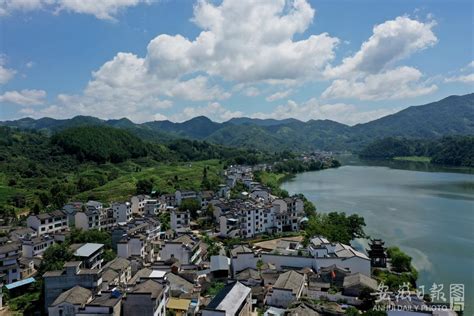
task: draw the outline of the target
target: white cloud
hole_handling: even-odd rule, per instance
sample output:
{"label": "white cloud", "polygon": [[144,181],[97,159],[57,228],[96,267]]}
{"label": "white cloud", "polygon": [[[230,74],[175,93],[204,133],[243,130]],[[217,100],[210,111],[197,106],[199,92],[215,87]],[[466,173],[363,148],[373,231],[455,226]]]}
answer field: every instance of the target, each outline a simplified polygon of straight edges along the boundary
{"label": "white cloud", "polygon": [[433,20],[425,23],[420,21],[414,20],[406,16],[401,16],[393,20],[387,21],[374,27],[372,36],[362,44],[360,50],[350,57],[344,58],[341,65],[334,67],[328,67],[325,74],[329,77],[338,77],[349,76],[360,73],[367,74],[372,74],[387,70],[387,68],[394,65],[394,63],[411,55],[414,53],[432,46],[437,43],[437,38],[431,29],[437,24]]}
{"label": "white cloud", "polygon": [[465,73],[473,70],[470,69],[474,68],[474,61],[472,61],[469,63],[464,67],[460,69],[460,74],[455,75],[444,79],[444,82],[449,83],[454,83],[452,82],[461,83],[470,83],[474,82],[474,73],[466,74]]}
{"label": "white cloud", "polygon": [[260,90],[258,88],[251,86],[249,87],[248,87],[243,90],[243,94],[246,96],[250,97],[254,97],[260,95]]}
{"label": "white cloud", "polygon": [[16,74],[16,70],[5,67],[6,61],[6,60],[5,56],[1,55],[0,56],[0,84],[4,84],[11,80],[15,75]]}
{"label": "white cloud", "polygon": [[209,118],[214,121],[223,122],[235,117],[239,117],[243,116],[243,113],[239,111],[232,111],[227,109],[217,102],[212,102],[205,106],[195,107],[188,107],[184,108],[182,112],[171,116],[171,120],[180,122],[185,121],[197,116],[205,116]]}
{"label": "white cloud", "polygon": [[25,89],[20,91],[12,90],[14,91],[8,91],[0,95],[0,102],[11,103],[26,106],[39,105],[43,104],[47,93],[43,90],[31,90]]}
{"label": "white cloud", "polygon": [[362,78],[342,79],[334,80],[330,86],[322,93],[322,98],[356,98],[362,100],[384,100],[409,98],[428,94],[438,90],[436,85],[421,81],[422,73],[415,68],[403,66],[381,73],[368,75]]}
{"label": "white cloud", "polygon": [[351,125],[370,121],[395,112],[399,109],[385,109],[383,108],[371,110],[361,110],[352,104],[340,103],[328,104],[322,103],[315,98],[313,98],[300,104],[290,99],[286,104],[280,105],[271,113],[266,113],[258,112],[251,115],[251,117],[264,119],[267,118],[281,119],[290,118],[295,118],[303,121],[307,121],[311,119],[328,119]]}
{"label": "white cloud", "polygon": [[266,101],[271,102],[282,99],[286,98],[294,92],[290,89],[289,90],[281,91],[275,93],[265,98]]}
{"label": "white cloud", "polygon": [[0,4],[0,15],[8,15],[15,11],[21,11],[25,12],[37,10],[50,10],[57,13],[64,11],[82,14],[89,14],[94,16],[99,19],[108,20],[115,20],[115,16],[121,11],[129,7],[137,6],[141,3],[149,3],[152,1],[146,0],[3,0]]}
{"label": "white cloud", "polygon": [[467,83],[473,83],[474,81],[474,73],[472,74],[455,76],[446,78],[445,81],[446,82],[450,83],[454,82]]}
{"label": "white cloud", "polygon": [[338,42],[337,38],[330,37],[327,33],[312,35],[300,41],[294,41],[293,37],[298,33],[303,33],[312,21],[315,12],[305,0],[297,0],[287,3],[283,0],[263,0],[258,2],[247,0],[238,1],[224,0],[219,6],[206,1],[199,1],[195,7],[193,21],[203,30],[196,39],[192,41],[181,36],[159,35],[148,44],[147,67],[152,71],[162,77],[173,78],[201,70],[212,76],[219,76],[227,80],[239,82],[276,81],[297,80],[317,76],[334,56],[333,49]]}
{"label": "white cloud", "polygon": [[31,68],[36,64],[32,61],[30,61],[26,63],[25,66],[27,68]]}

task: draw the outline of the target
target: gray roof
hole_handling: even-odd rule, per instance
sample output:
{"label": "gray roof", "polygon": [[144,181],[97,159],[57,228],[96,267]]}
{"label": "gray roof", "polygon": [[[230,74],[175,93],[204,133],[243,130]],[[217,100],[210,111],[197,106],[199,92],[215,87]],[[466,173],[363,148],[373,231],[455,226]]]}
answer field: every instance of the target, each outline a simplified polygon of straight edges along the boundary
{"label": "gray roof", "polygon": [[211,256],[210,265],[210,270],[213,271],[228,270],[229,268],[229,258],[225,256],[219,255],[214,255],[216,256]]}
{"label": "gray roof", "polygon": [[240,253],[252,253],[252,250],[248,247],[244,245],[237,245],[239,246],[235,246],[231,251],[231,255],[234,256],[235,256]]}
{"label": "gray roof", "polygon": [[276,288],[292,290],[292,292],[296,294],[303,285],[304,283],[304,275],[301,274],[295,271],[291,270],[280,275],[275,283],[273,287]]}
{"label": "gray roof", "polygon": [[183,292],[184,293],[188,293],[193,291],[194,287],[193,283],[192,283],[180,276],[173,273],[167,273],[166,277],[170,284],[170,287],[172,291],[176,291],[178,290]]}
{"label": "gray roof", "polygon": [[60,294],[55,300],[52,304],[51,306],[53,306],[66,302],[75,305],[82,305],[87,303],[92,296],[92,291],[77,285],[72,288]]}
{"label": "gray roof", "polygon": [[343,285],[344,288],[361,285],[362,286],[367,287],[371,289],[377,289],[378,285],[377,281],[374,279],[370,277],[360,273],[356,273],[345,276],[344,280]]}
{"label": "gray roof", "polygon": [[[87,243],[82,245],[77,248],[74,254],[74,256],[81,257],[88,257],[100,249],[104,247],[104,244],[94,243]],[[74,246],[76,245],[71,245]]]}
{"label": "gray roof", "polygon": [[104,266],[104,270],[107,269],[111,269],[117,271],[121,271],[127,269],[130,265],[131,264],[129,260],[128,260],[124,258],[118,257],[113,260],[109,262]]}
{"label": "gray roof", "polygon": [[150,279],[138,284],[133,288],[132,293],[141,293],[139,294],[149,293],[151,296],[151,298],[155,299],[159,297],[162,293],[164,289],[164,287],[159,283],[153,280],[150,280]]}
{"label": "gray roof", "polygon": [[215,310],[225,311],[226,316],[236,315],[239,309],[245,301],[248,296],[251,292],[250,288],[237,281],[238,282],[231,283],[225,286],[213,299],[207,306],[206,309]]}
{"label": "gray roof", "polygon": [[250,268],[246,268],[248,269],[243,270],[235,275],[235,278],[238,280],[247,280],[252,279],[257,280],[261,280],[262,278],[260,274],[257,270]]}

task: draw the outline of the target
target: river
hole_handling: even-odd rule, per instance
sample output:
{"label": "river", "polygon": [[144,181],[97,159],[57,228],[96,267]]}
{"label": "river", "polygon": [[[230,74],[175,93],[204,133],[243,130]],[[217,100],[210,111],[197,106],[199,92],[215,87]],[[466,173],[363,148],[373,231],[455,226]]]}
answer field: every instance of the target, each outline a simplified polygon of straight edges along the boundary
{"label": "river", "polygon": [[[465,314],[470,316],[473,310],[474,292],[474,176],[471,170],[440,168],[424,163],[396,161],[362,161],[350,156],[342,159],[343,165],[338,168],[299,174],[282,184],[282,188],[291,193],[302,193],[316,205],[318,212],[341,211],[351,214],[356,213],[364,217],[367,225],[365,230],[371,237],[382,238],[388,246],[398,246],[413,258],[413,263],[419,272],[418,285],[424,285],[427,293],[434,283],[443,284],[446,297],[449,301],[449,285],[455,283],[465,284],[465,296],[468,307]],[[356,240],[354,247],[362,248],[366,247],[366,240]]]}

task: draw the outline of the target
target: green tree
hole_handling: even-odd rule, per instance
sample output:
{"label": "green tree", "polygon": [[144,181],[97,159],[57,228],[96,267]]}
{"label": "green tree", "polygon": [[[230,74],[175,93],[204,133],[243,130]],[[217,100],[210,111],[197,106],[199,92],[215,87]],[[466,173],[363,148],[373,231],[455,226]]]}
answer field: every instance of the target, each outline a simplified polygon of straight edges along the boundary
{"label": "green tree", "polygon": [[403,252],[397,247],[391,247],[387,249],[387,254],[388,256],[391,260],[391,264],[394,270],[398,272],[407,272],[411,270],[411,262],[412,258]]}
{"label": "green tree", "polygon": [[62,244],[56,244],[52,245],[46,249],[43,255],[43,259],[41,263],[40,270],[40,274],[41,274],[47,271],[57,270],[61,270],[65,262],[71,260],[73,257],[73,253],[68,249],[68,244],[64,243]]}
{"label": "green tree", "polygon": [[197,211],[201,209],[201,206],[198,200],[194,199],[185,199],[181,201],[179,208],[179,209],[183,211],[189,210],[192,219],[196,219],[197,217]]}
{"label": "green tree", "polygon": [[136,184],[136,194],[150,194],[153,189],[153,180],[151,179],[140,179],[142,180],[138,180]]}

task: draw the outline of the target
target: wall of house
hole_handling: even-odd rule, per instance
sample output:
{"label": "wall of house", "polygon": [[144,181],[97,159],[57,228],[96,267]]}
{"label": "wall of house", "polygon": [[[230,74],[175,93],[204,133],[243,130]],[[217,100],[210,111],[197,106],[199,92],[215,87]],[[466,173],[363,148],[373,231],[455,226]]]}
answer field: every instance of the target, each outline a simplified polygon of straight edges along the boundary
{"label": "wall of house", "polygon": [[248,268],[251,268],[256,269],[258,258],[252,253],[240,253],[242,254],[237,254],[237,256],[231,258],[231,265],[234,277],[236,273]]}
{"label": "wall of house", "polygon": [[283,289],[279,289],[273,288],[267,295],[266,300],[266,304],[272,306],[286,308],[294,301],[298,298],[293,294],[291,290]]}

